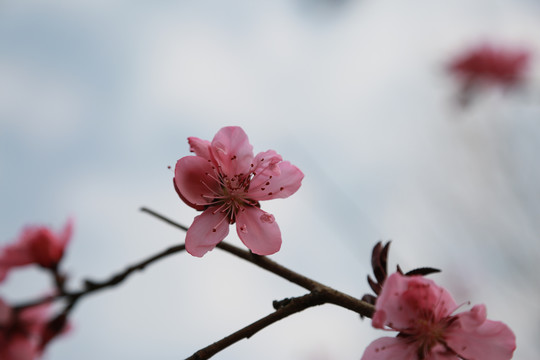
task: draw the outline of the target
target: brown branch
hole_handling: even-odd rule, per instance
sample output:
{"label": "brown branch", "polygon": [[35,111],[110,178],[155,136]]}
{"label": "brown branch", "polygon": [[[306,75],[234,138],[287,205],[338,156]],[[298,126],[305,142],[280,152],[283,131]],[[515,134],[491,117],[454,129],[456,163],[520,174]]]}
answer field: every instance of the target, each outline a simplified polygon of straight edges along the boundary
{"label": "brown branch", "polygon": [[68,306],[70,310],[74,307],[75,303],[82,298],[97,291],[116,286],[124,281],[129,276],[136,271],[142,270],[147,266],[165,257],[185,250],[185,244],[173,246],[127,268],[123,271],[110,277],[108,280],[98,282],[90,280],[84,280],[85,287],[83,290],[75,291],[65,291],[56,295],[48,296],[42,298],[17,305],[13,307],[16,311],[21,309],[46,303],[61,298],[66,298],[68,301]]}
{"label": "brown branch", "polygon": [[233,245],[223,242],[221,242],[216,246],[221,249],[256,265],[306,289],[310,291],[326,286],[305,276],[295,272],[279,264],[267,257],[254,254],[248,251],[239,248]]}
{"label": "brown branch", "polygon": [[[229,346],[243,339],[251,336],[262,329],[288,316],[301,311],[307,308],[327,303],[333,304],[350,310],[363,316],[371,318],[375,310],[374,306],[366,302],[348,295],[291,270],[275,262],[267,257],[257,255],[222,241],[217,247],[294,283],[310,291],[310,293],[301,297],[278,302],[274,302],[276,308],[275,312],[220,340],[198,351],[187,359],[194,360],[207,359]],[[147,212],[172,225],[182,229],[182,226],[165,217],[147,209],[143,208]]]}
{"label": "brown branch", "polygon": [[277,307],[276,311],[243,328],[208,346],[198,351],[185,360],[204,360],[208,359],[217,353],[245,338],[249,338],[261,330],[284,318],[309,308],[329,303],[343,307],[359,313],[365,313],[364,304],[359,300],[338,292],[325,286],[322,290],[315,290],[303,296],[294,298],[289,298],[279,302],[274,302],[274,306]]}
{"label": "brown branch", "polygon": [[[207,359],[220,351],[244,338],[248,338],[264,328],[286,317],[311,307],[329,303],[348,309],[366,317],[372,317],[374,310],[373,305],[336,290],[289,269],[266,257],[257,255],[227,243],[221,242],[216,246],[221,249],[256,265],[310,291],[310,293],[300,297],[288,299],[286,301],[276,302],[276,311],[215,343],[200,350],[188,359]],[[67,303],[61,315],[65,319],[80,299],[100,290],[116,286],[121,283],[135,271],[142,270],[147,266],[165,257],[185,250],[185,244],[174,246],[148,258],[101,282],[85,280],[85,289],[71,292],[60,289],[61,293],[18,305],[13,308],[18,311],[27,307],[34,306],[62,298],[67,298]],[[186,231],[187,227],[177,223],[143,206],[142,211],[154,216],[165,222],[182,230]]]}
{"label": "brown branch", "polygon": [[227,243],[221,242],[216,246],[219,248],[237,256],[275,274],[292,282],[310,291],[318,290],[330,294],[327,302],[346,308],[367,317],[371,317],[374,310],[373,305],[358,299],[334,289],[293,271],[279,264],[267,257],[257,255],[249,252]]}
{"label": "brown branch", "polygon": [[198,351],[185,360],[203,360],[208,359],[220,351],[245,338],[249,338],[262,329],[282,319],[291,315],[302,311],[308,308],[320,305],[324,303],[321,293],[315,291],[303,296],[290,299],[288,303],[272,313],[220,340]]}
{"label": "brown branch", "polygon": [[[257,255],[222,241],[216,247],[221,249],[256,265],[262,268],[294,283],[312,292],[316,290],[331,294],[329,302],[348,309],[370,318],[374,311],[373,305],[336,290],[289,269],[279,264],[267,257]],[[153,211],[143,207],[140,211],[144,211],[180,229],[184,229],[183,226]]]}
{"label": "brown branch", "polygon": [[188,227],[185,226],[175,222],[174,221],[169,219],[162,215],[157,213],[152,210],[145,207],[141,207],[139,211],[145,212],[161,220],[182,230],[187,231]]}

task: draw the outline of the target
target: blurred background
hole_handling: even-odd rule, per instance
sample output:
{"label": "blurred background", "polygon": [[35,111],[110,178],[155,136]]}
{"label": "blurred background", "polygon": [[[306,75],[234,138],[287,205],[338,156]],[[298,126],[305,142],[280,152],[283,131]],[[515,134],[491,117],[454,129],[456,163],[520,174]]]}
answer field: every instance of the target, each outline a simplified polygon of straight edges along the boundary
{"label": "blurred background", "polygon": [[[306,174],[300,191],[289,199],[264,202],[261,207],[274,214],[283,234],[283,249],[272,258],[285,266],[359,298],[370,290],[366,281],[372,247],[378,240],[392,240],[389,266],[409,270],[423,265],[441,268],[443,273],[430,276],[453,294],[457,302],[486,303],[489,318],[506,322],[517,335],[516,359],[539,359],[540,326],[540,161],[540,3],[530,0],[387,1],[383,0],[74,1],[47,1],[3,0],[0,6],[0,245],[14,241],[25,224],[46,224],[60,230],[69,216],[75,218],[75,232],[63,265],[71,277],[69,285],[76,289],[84,277],[101,280],[135,262],[184,240],[185,234],[139,211],[145,205],[188,226],[197,213],[179,200],[172,186],[172,167],[180,157],[189,155],[188,135],[210,140],[221,126],[242,125],[256,152],[274,149]],[[184,253],[170,257],[129,278],[122,286],[87,298],[72,312],[73,331],[47,348],[46,360],[133,359],[180,359],[273,311],[272,300],[305,294],[304,290],[217,249],[200,260]],[[346,310],[327,304],[296,314],[217,354],[216,359],[295,359],[305,360],[359,359],[368,343],[385,334]],[[486,88],[465,108],[456,101],[460,85],[445,69],[451,60],[471,46],[484,42],[526,48],[532,55],[525,84],[514,91]],[[0,289],[0,296],[12,303],[46,293],[51,286],[46,275],[30,267],[12,272]],[[233,230],[227,241],[240,244]]]}

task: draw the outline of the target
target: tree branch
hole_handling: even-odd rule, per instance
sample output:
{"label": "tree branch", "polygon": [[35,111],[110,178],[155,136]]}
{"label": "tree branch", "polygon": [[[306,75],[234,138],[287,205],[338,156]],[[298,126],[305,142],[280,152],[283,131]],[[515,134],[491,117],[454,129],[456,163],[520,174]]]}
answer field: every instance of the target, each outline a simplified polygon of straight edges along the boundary
{"label": "tree branch", "polygon": [[353,298],[325,286],[322,290],[315,290],[301,297],[289,298],[279,302],[274,302],[274,306],[277,308],[276,311],[222,339],[198,351],[185,360],[206,360],[222,350],[245,338],[249,338],[261,330],[284,318],[309,308],[329,303],[337,305],[359,313],[365,311],[362,301]]}
{"label": "tree branch", "polygon": [[84,280],[85,287],[83,290],[75,291],[65,291],[55,295],[43,297],[39,299],[13,306],[14,310],[20,310],[28,307],[35,306],[61,298],[67,298],[71,310],[77,301],[86,296],[97,291],[116,286],[124,281],[129,276],[136,271],[142,270],[147,266],[165,257],[185,250],[185,244],[173,246],[127,268],[123,271],[110,277],[108,280],[98,282],[90,280]]}
{"label": "tree branch", "polygon": [[[186,360],[200,360],[207,359],[229,346],[245,338],[249,338],[257,332],[266,327],[288,316],[301,311],[307,308],[327,303],[333,304],[350,310],[363,316],[371,318],[375,310],[375,306],[334,289],[293,271],[275,262],[267,257],[254,254],[222,241],[216,247],[254,264],[310,291],[310,293],[301,297],[289,299],[285,301],[274,302],[275,312],[216,342],[198,351]],[[183,226],[153,211],[143,208],[142,210],[182,230]]]}
{"label": "tree branch", "polygon": [[169,219],[162,215],[157,213],[152,210],[145,207],[141,207],[139,211],[145,212],[155,217],[160,219],[165,222],[182,230],[187,231],[188,227],[185,226],[175,222],[174,221]]}
{"label": "tree branch", "polygon": [[220,340],[198,351],[185,360],[204,360],[208,359],[220,351],[245,338],[249,338],[262,329],[290,315],[300,312],[308,308],[320,305],[324,303],[321,293],[315,291],[303,296],[290,299],[288,303],[272,313]]}
{"label": "tree branch", "polygon": [[[233,245],[222,242],[216,246],[222,250],[241,258],[277,275],[310,291],[309,293],[303,296],[289,299],[285,301],[275,302],[276,311],[236,332],[198,351],[187,359],[196,360],[207,359],[220,351],[244,338],[248,338],[264,328],[288,316],[299,312],[311,307],[329,303],[351,310],[363,316],[371,318],[375,310],[373,305],[341,292],[293,271],[264,256],[260,256],[239,248]],[[113,287],[121,283],[135,271],[142,270],[147,266],[165,257],[185,250],[185,244],[171,247],[127,268],[123,271],[102,282],[97,282],[90,280],[84,280],[85,289],[71,292],[59,288],[60,294],[45,297],[15,306],[15,311],[63,298],[67,299],[67,303],[61,316],[67,317],[78,301],[90,294],[108,288]],[[143,206],[140,210],[186,232],[188,228],[169,219]]]}
{"label": "tree branch", "polygon": [[[327,302],[343,307],[367,317],[371,318],[374,311],[373,305],[336,290],[289,269],[264,256],[260,256],[239,248],[235,246],[222,241],[216,247],[243,259],[296,284],[312,292],[316,290],[330,294]],[[141,210],[154,216],[177,228],[184,229],[185,227],[162,215],[143,207]]]}

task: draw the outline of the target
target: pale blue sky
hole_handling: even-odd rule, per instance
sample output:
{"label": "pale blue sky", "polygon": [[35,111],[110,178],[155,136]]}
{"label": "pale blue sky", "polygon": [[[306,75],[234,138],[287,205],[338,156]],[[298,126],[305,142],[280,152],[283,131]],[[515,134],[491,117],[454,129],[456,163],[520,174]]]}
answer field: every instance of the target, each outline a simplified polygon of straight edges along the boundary
{"label": "pale blue sky", "polygon": [[[188,225],[196,214],[176,197],[167,167],[188,154],[187,136],[211,139],[220,126],[241,125],[257,151],[274,149],[305,172],[303,187],[290,199],[262,203],[264,209],[274,214],[283,232],[283,249],[272,258],[297,271],[358,297],[370,290],[364,278],[369,270],[370,249],[379,240],[392,239],[391,264],[398,262],[405,268],[433,266],[444,270],[433,278],[452,292],[458,302],[486,303],[489,317],[509,323],[519,338],[515,359],[539,358],[537,339],[540,332],[540,283],[536,275],[539,256],[540,180],[540,65],[538,55],[533,59],[529,82],[521,92],[506,96],[497,91],[489,91],[465,112],[453,105],[456,85],[443,70],[448,59],[465,47],[484,41],[523,46],[540,55],[540,7],[533,1],[487,0],[431,1],[326,1],[322,0],[256,1],[54,1],[2,1],[0,12],[0,245],[13,240],[26,223],[49,224],[59,229],[70,215],[76,219],[75,234],[63,266],[72,273],[72,287],[83,277],[102,278],[183,239],[183,234],[137,211],[143,204]],[[199,260],[184,254],[166,260],[129,279],[122,287],[88,298],[75,309],[73,333],[49,347],[47,360],[131,359],[181,359],[272,311],[271,301],[304,293],[301,289],[216,250]],[[358,359],[371,340],[384,335],[346,310],[327,306],[300,313],[215,356],[219,359]],[[47,278],[31,269],[12,273],[0,294],[12,301],[47,291]]]}

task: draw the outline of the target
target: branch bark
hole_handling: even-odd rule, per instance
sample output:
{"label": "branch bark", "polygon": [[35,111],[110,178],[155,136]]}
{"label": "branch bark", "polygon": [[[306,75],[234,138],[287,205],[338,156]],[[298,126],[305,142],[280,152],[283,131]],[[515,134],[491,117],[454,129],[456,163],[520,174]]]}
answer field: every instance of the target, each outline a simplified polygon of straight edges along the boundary
{"label": "branch bark", "polygon": [[[375,310],[374,306],[362,300],[355,298],[291,270],[264,256],[257,255],[222,241],[216,247],[256,265],[310,291],[309,293],[301,297],[286,299],[286,301],[274,302],[276,311],[206,347],[198,351],[186,360],[199,360],[208,359],[220,351],[241,340],[250,337],[264,328],[286,317],[312,307],[328,303],[342,307],[357,313],[363,316],[371,318]],[[155,216],[171,225],[181,229],[186,228],[169,219],[146,208],[140,209]]]}
{"label": "branch bark", "polygon": [[185,360],[204,360],[208,359],[217,353],[239,341],[245,338],[249,338],[264,328],[282,319],[291,315],[302,311],[308,308],[320,305],[324,303],[323,299],[319,292],[312,292],[303,296],[290,299],[288,303],[272,313],[220,340],[198,351]]}
{"label": "branch bark", "polygon": [[[286,317],[302,311],[308,308],[328,303],[348,309],[363,316],[371,318],[375,310],[373,305],[327,286],[287,268],[264,256],[260,256],[227,243],[223,242],[217,244],[217,248],[243,259],[274,274],[306,289],[310,292],[303,296],[284,300],[276,303],[276,311],[206,347],[193,354],[188,360],[198,360],[207,359],[231,345],[245,338],[249,338],[262,329]],[[185,244],[171,247],[127,268],[123,271],[113,275],[109,279],[99,282],[88,280],[84,281],[84,289],[71,292],[59,287],[57,295],[49,296],[15,306],[14,310],[20,310],[24,308],[38,305],[63,298],[68,300],[62,315],[66,317],[78,302],[81,299],[92,293],[119,285],[132,274],[165,257],[185,250]],[[188,228],[145,207],[140,210],[186,232]]]}

